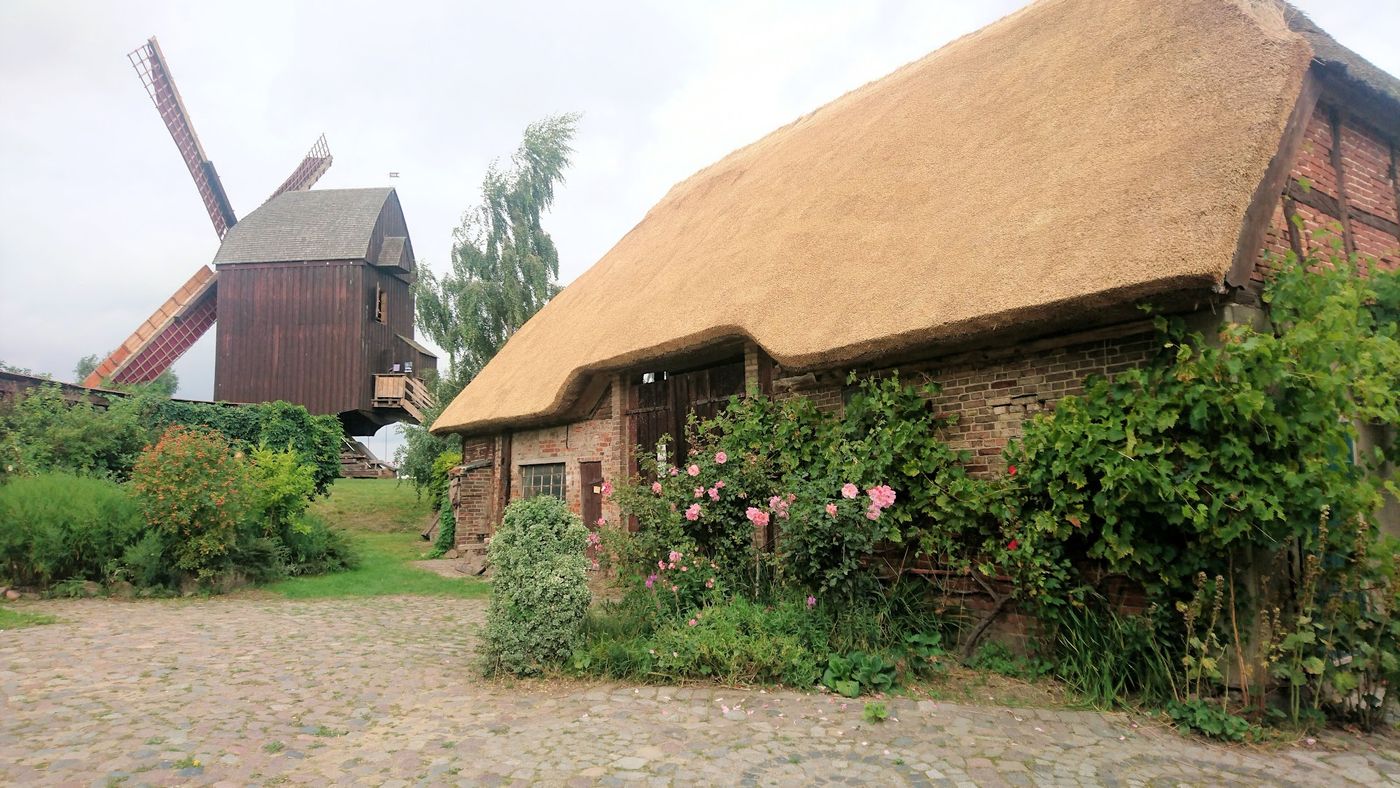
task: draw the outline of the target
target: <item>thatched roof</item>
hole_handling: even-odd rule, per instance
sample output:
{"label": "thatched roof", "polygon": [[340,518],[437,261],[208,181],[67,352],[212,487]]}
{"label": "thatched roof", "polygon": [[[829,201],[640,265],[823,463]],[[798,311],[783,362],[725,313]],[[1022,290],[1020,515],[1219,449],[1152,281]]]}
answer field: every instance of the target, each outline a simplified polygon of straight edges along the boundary
{"label": "thatched roof", "polygon": [[676,185],[616,246],[530,320],[443,413],[432,430],[476,432],[561,418],[590,376],[726,339],[748,336],[785,367],[801,369],[863,362],[1060,315],[1221,282],[1232,258],[1248,203],[1279,143],[1309,64],[1312,50],[1273,3],[1241,0],[1042,0],[799,119]]}

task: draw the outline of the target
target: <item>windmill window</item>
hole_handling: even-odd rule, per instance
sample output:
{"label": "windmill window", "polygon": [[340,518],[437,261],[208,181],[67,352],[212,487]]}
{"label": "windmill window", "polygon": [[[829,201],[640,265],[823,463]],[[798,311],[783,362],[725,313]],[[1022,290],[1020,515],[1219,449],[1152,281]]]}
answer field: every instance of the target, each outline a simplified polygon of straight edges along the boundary
{"label": "windmill window", "polygon": [[554,497],[561,500],[565,500],[565,463],[551,463],[547,464],[524,465],[520,466],[523,497],[527,499],[542,495]]}
{"label": "windmill window", "polygon": [[376,322],[383,323],[387,323],[387,291],[380,286],[376,284],[375,301],[375,318]]}

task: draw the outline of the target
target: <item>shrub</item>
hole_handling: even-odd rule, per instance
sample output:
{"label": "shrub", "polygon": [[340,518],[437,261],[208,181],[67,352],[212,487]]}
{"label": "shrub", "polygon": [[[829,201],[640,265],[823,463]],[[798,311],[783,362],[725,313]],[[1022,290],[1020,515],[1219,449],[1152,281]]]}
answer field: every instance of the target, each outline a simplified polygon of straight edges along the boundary
{"label": "shrub", "polygon": [[203,579],[227,565],[229,552],[234,546],[240,521],[255,504],[248,490],[249,481],[246,468],[222,434],[212,431],[175,426],[167,429],[158,442],[143,452],[136,462],[133,475],[133,486],[146,522],[163,538],[174,567]]}
{"label": "shrub", "polygon": [[656,655],[655,674],[667,680],[710,678],[728,684],[751,683],[781,683],[798,687],[809,687],[816,683],[825,654],[822,619],[796,599],[768,606],[736,598],[727,603],[697,611],[687,620],[669,619],[652,638]]}
{"label": "shrub", "polygon": [[316,493],[323,494],[340,474],[340,456],[344,435],[339,419],[333,415],[312,415],[302,406],[280,401],[236,406],[222,404],[156,400],[147,406],[146,422],[158,432],[175,425],[218,431],[231,444],[246,452],[260,446],[292,450],[306,463],[312,467]]}
{"label": "shrub", "polygon": [[[987,541],[989,485],[969,477],[958,463],[964,458],[941,438],[953,419],[934,413],[927,400],[938,392],[935,386],[912,387],[893,377],[861,381],[841,417],[822,412],[802,398],[779,401],[756,395],[734,400],[715,418],[687,427],[691,455],[682,469],[658,464],[644,451],[642,483],[620,487],[616,498],[623,509],[641,522],[641,554],[652,554],[682,542],[693,543],[702,555],[716,561],[733,586],[757,597],[776,578],[810,592],[848,599],[875,589],[870,559],[878,547],[923,549],[965,568]],[[755,554],[755,530],[766,536],[780,531],[776,558]],[[766,564],[774,568],[760,578]]]}
{"label": "shrub", "polygon": [[827,619],[797,599],[762,605],[739,597],[677,615],[657,610],[647,595],[633,594],[590,613],[585,624],[583,641],[573,655],[571,666],[576,672],[613,678],[652,681],[681,681],[705,678],[730,683],[779,683],[806,688],[816,684],[826,659]]}
{"label": "shrub", "polygon": [[299,455],[290,449],[275,450],[264,444],[254,449],[249,456],[249,485],[251,506],[268,533],[282,536],[306,510],[316,490],[314,467],[303,462]]}
{"label": "shrub", "polygon": [[444,451],[434,459],[431,470],[431,482],[428,490],[431,502],[435,508],[441,506],[448,498],[450,481],[449,472],[455,467],[462,463],[462,453],[458,451]]}
{"label": "shrub", "polygon": [[455,517],[449,500],[444,499],[438,507],[438,529],[433,548],[430,552],[430,557],[439,557],[456,546]]}
{"label": "shrub", "polygon": [[[1369,471],[1386,461],[1387,446],[1352,461],[1358,423],[1400,425],[1400,347],[1393,324],[1383,326],[1366,306],[1378,300],[1376,285],[1398,275],[1377,272],[1372,279],[1356,276],[1356,265],[1341,255],[1327,261],[1287,262],[1267,289],[1275,331],[1263,332],[1246,325],[1226,325],[1211,342],[1177,321],[1159,318],[1160,357],[1142,367],[1086,381],[1083,395],[1062,399],[1053,412],[1027,422],[1024,439],[1008,448],[1020,499],[1018,542],[1025,557],[1041,551],[1051,559],[1047,575],[1068,582],[1067,562],[1081,555],[1143,582],[1152,595],[1169,601],[1187,595],[1195,572],[1230,575],[1235,557],[1254,550],[1253,559],[1267,566],[1274,551],[1313,540],[1316,514],[1327,506],[1338,520],[1369,516],[1380,506],[1381,477]],[[1037,597],[1049,604],[1066,596],[1040,583]]]}
{"label": "shrub", "polygon": [[549,666],[562,664],[572,652],[591,597],[587,584],[585,549],[587,530],[563,501],[544,496],[512,503],[505,511],[503,522],[489,545],[489,556],[495,571],[492,596],[483,637],[483,653],[487,673],[534,674]]}
{"label": "shrub", "polygon": [[82,477],[55,472],[13,479],[0,486],[0,569],[7,580],[15,584],[44,586],[69,579],[104,581],[113,571],[126,550],[139,539],[142,529],[141,512],[124,487],[108,480]]}
{"label": "shrub", "polygon": [[68,403],[58,385],[44,385],[31,390],[0,409],[0,467],[0,479],[7,475],[59,471],[85,475],[106,476],[120,480],[128,477],[132,463],[151,436],[140,416],[140,404],[137,398],[110,397],[105,408],[86,401]]}
{"label": "shrub", "polygon": [[296,576],[337,572],[356,568],[360,562],[360,557],[353,544],[343,532],[331,528],[320,518],[310,514],[302,514],[282,533],[279,548],[280,574]]}

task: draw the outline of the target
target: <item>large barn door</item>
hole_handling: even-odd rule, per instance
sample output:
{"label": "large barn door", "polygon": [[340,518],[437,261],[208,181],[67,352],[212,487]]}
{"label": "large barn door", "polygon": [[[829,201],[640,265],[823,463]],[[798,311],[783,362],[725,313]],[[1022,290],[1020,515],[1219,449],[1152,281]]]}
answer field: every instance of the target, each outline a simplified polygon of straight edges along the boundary
{"label": "large barn door", "polygon": [[744,393],[744,369],[742,361],[680,373],[670,377],[670,389],[675,427],[675,444],[674,461],[678,466],[685,464],[689,449],[685,436],[685,429],[689,414],[694,413],[698,421],[709,419],[719,414],[732,396]]}
{"label": "large barn door", "polygon": [[674,420],[671,402],[669,379],[664,371],[640,375],[630,387],[627,415],[630,444],[641,448],[633,457],[632,472],[642,476],[641,458],[652,452],[657,452],[657,463],[664,463],[670,460],[671,452],[664,449],[658,450],[657,446],[664,436],[674,437]]}
{"label": "large barn door", "polygon": [[660,372],[646,373],[633,379],[629,394],[628,422],[630,443],[642,449],[633,459],[632,471],[641,474],[640,457],[656,449],[658,442],[665,436],[669,436],[668,444],[658,451],[657,460],[662,464],[684,465],[689,452],[685,437],[685,428],[689,414],[694,413],[699,420],[709,419],[721,412],[731,396],[743,394],[745,381],[743,362],[739,360],[719,365],[674,373]]}

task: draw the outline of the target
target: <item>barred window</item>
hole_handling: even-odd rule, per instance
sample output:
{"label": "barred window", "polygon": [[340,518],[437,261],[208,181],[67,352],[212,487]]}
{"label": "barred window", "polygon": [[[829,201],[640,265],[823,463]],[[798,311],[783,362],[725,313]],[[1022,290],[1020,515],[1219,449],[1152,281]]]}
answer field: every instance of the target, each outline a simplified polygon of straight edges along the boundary
{"label": "barred window", "polygon": [[541,495],[550,496],[565,500],[565,467],[564,463],[547,464],[525,465],[520,466],[523,497],[528,499]]}

